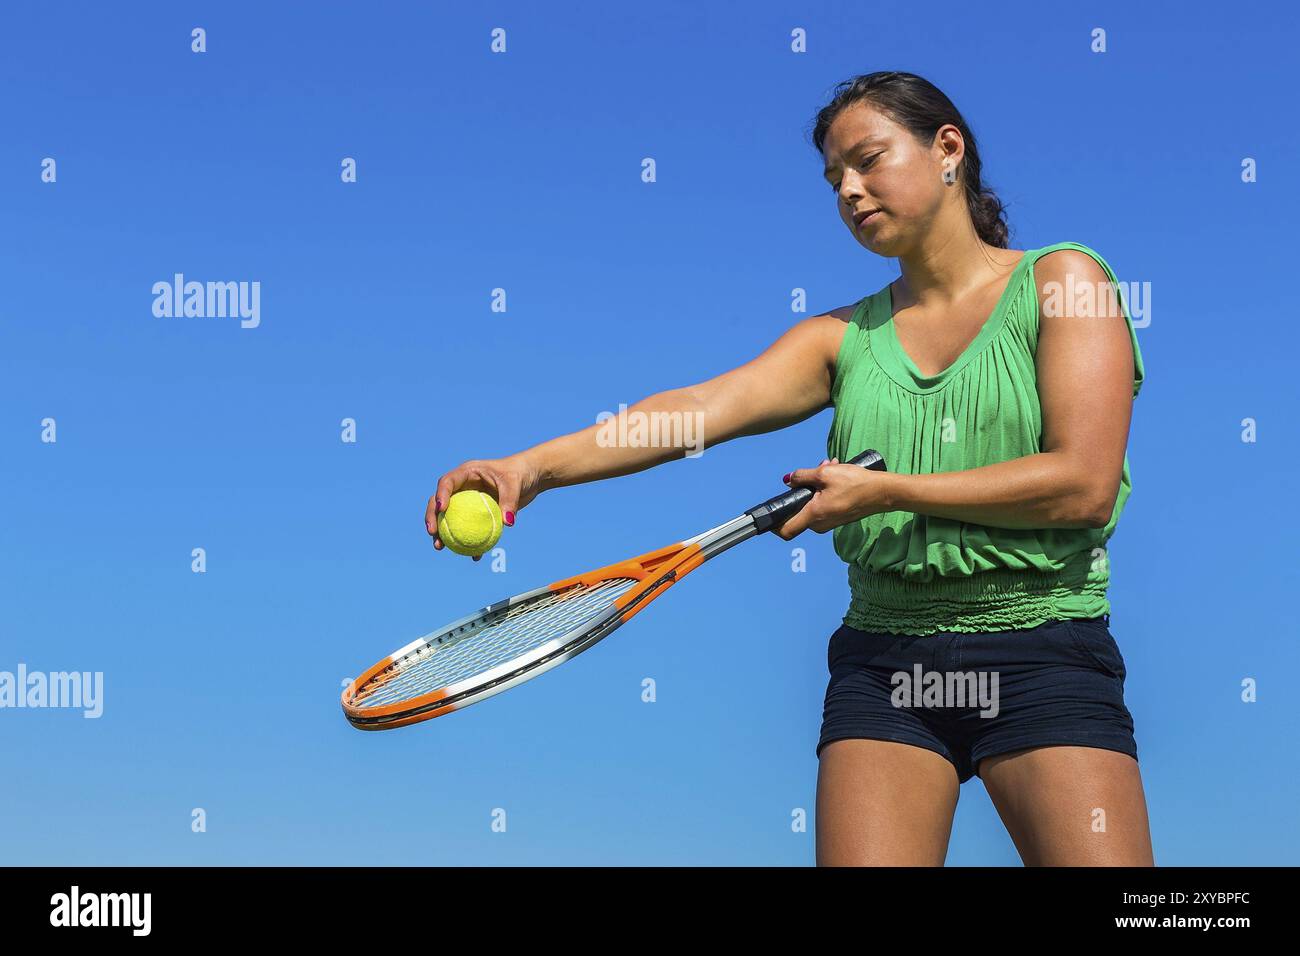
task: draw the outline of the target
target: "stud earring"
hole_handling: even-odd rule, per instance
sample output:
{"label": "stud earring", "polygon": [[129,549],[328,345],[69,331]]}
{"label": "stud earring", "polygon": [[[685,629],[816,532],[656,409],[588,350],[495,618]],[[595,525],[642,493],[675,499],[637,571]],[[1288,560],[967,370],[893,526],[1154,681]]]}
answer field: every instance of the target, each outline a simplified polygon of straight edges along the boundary
{"label": "stud earring", "polygon": [[955,170],[954,170],[945,164],[942,175],[943,181],[946,184],[951,185],[955,183],[956,179]]}

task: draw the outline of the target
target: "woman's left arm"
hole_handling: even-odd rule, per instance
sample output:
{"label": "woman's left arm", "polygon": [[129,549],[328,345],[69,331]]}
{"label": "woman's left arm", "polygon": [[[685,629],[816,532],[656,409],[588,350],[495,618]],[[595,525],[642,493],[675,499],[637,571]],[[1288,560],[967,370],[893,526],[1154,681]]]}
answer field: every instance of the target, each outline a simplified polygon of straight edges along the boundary
{"label": "woman's left arm", "polygon": [[[1134,364],[1129,332],[1108,277],[1094,258],[1076,250],[1059,250],[1035,262],[1040,314],[1036,369],[1043,424],[1042,451],[1018,459],[958,472],[918,475],[866,471],[850,464],[829,463],[791,473],[789,484],[814,488],[814,499],[776,532],[787,540],[807,528],[822,532],[871,514],[899,510],[1002,528],[1103,528],[1110,520],[1118,492],[1132,411]],[[1063,291],[1076,292],[1086,286],[1096,294],[1066,299]]]}

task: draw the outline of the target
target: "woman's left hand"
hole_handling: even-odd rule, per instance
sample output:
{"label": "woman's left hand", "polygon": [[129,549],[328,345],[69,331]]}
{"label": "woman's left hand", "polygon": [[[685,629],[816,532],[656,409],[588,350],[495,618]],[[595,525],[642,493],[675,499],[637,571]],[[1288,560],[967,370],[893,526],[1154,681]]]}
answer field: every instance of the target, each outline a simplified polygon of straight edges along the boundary
{"label": "woman's left hand", "polygon": [[891,475],[866,469],[854,464],[839,463],[838,459],[828,459],[816,468],[798,469],[788,475],[786,481],[792,488],[807,487],[814,491],[813,498],[802,509],[773,531],[784,540],[790,540],[807,529],[822,533],[869,515],[890,510],[886,502],[886,487]]}

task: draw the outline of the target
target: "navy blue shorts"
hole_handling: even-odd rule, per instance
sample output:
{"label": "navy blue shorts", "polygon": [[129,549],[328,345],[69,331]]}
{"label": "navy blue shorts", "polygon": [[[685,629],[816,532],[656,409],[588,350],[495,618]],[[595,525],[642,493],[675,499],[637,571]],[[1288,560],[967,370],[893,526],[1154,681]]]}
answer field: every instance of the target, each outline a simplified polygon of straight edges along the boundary
{"label": "navy blue shorts", "polygon": [[1126,666],[1109,628],[1109,615],[1092,619],[1051,621],[1037,627],[990,633],[945,632],[921,637],[862,631],[842,625],[831,638],[828,650],[829,681],[817,754],[831,741],[849,738],[895,741],[929,749],[951,761],[962,783],[976,775],[981,759],[1027,748],[1054,745],[1088,746],[1121,752],[1138,758],[1132,719],[1122,697]]}

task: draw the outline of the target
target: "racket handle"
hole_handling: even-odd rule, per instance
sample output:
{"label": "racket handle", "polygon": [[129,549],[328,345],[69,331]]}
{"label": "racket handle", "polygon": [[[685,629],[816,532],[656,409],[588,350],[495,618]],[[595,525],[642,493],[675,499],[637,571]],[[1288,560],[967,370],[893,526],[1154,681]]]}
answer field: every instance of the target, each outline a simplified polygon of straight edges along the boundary
{"label": "racket handle", "polygon": [[[744,512],[754,519],[755,527],[758,532],[764,532],[776,525],[781,524],[804,507],[813,496],[813,490],[801,487],[784,492]],[[881,472],[887,470],[882,456],[876,450],[866,450],[846,463]]]}

